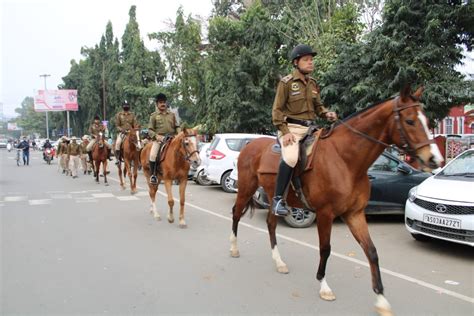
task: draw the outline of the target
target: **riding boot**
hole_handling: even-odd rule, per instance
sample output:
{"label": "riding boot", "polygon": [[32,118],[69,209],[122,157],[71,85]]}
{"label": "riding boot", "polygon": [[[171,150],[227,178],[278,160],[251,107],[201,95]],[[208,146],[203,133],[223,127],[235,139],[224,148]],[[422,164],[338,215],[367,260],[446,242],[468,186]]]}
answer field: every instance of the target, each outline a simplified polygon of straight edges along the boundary
{"label": "riding boot", "polygon": [[150,181],[151,184],[155,185],[159,182],[157,182],[156,173],[156,162],[154,161],[149,161],[150,171],[151,172]]}
{"label": "riding boot", "polygon": [[120,164],[120,150],[115,150],[115,156],[116,160],[115,164],[118,165]]}
{"label": "riding boot", "polygon": [[288,215],[289,211],[287,207],[286,202],[283,198],[283,196],[290,181],[292,174],[293,168],[289,166],[282,160],[280,164],[276,181],[274,197],[272,203],[272,211],[274,215],[279,216],[284,216]]}

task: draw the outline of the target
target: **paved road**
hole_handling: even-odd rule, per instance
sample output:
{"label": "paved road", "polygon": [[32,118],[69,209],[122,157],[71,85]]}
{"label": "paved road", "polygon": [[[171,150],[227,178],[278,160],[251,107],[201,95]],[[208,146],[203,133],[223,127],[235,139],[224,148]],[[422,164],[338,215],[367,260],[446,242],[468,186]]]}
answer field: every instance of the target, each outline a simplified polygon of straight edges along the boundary
{"label": "paved road", "polygon": [[[343,223],[335,221],[332,242],[333,253],[328,264],[327,279],[338,299],[333,302],[322,302],[318,296],[319,285],[315,279],[318,256],[316,228],[292,229],[282,222],[278,227],[280,251],[291,272],[287,275],[277,274],[270,252],[264,210],[257,211],[252,219],[245,217],[239,231],[240,259],[229,257],[230,211],[235,195],[225,193],[217,187],[202,187],[192,183],[188,186],[186,214],[188,228],[184,230],[166,221],[156,222],[148,212],[148,199],[143,176],[139,175],[141,191],[135,196],[119,189],[114,169],[110,177],[110,186],[96,185],[88,175],[73,179],[57,172],[56,160],[50,167],[41,162],[40,153],[33,153],[30,167],[16,167],[12,153],[0,149],[1,278],[0,315],[99,314],[268,314],[375,315],[373,307],[375,296],[370,287],[370,274],[363,253]],[[401,217],[371,217],[369,227],[378,250],[387,297],[397,315],[474,315],[474,252],[472,248],[443,242],[422,243],[414,241],[404,228]],[[167,203],[161,194],[158,203],[161,215],[165,220]]]}

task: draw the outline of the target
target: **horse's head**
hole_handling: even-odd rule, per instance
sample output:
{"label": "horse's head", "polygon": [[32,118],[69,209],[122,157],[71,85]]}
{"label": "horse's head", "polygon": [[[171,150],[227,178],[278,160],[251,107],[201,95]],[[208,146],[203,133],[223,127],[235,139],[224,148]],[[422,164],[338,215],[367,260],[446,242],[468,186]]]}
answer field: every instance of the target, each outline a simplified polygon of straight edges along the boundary
{"label": "horse's head", "polygon": [[430,135],[427,118],[424,113],[420,100],[423,90],[422,86],[412,95],[409,86],[400,92],[400,96],[394,100],[393,113],[395,117],[395,121],[391,129],[392,141],[399,147],[403,149],[413,156],[415,156],[423,166],[425,171],[430,171],[437,168],[443,162],[443,158],[437,146]]}
{"label": "horse's head", "polygon": [[128,133],[129,142],[133,143],[137,148],[139,151],[142,147],[142,146],[140,138],[140,127],[134,127],[130,129]]}
{"label": "horse's head", "polygon": [[191,164],[193,168],[197,168],[200,164],[201,162],[199,154],[197,137],[197,133],[196,130],[188,128],[184,128],[182,132],[183,132],[184,135],[183,140],[183,146],[186,153],[185,158]]}

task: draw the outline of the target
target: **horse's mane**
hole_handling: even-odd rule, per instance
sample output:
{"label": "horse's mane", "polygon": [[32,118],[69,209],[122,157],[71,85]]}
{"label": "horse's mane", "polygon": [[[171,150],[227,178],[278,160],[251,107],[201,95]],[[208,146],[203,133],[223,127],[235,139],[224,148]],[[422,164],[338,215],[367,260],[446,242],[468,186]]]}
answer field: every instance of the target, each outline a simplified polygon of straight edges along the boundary
{"label": "horse's mane", "polygon": [[[353,118],[358,116],[365,112],[378,106],[386,102],[395,98],[397,96],[393,96],[388,98],[373,104],[360,110],[353,113],[341,120],[344,122],[346,122]],[[334,127],[336,127],[342,123],[340,122],[338,122],[334,124]]]}

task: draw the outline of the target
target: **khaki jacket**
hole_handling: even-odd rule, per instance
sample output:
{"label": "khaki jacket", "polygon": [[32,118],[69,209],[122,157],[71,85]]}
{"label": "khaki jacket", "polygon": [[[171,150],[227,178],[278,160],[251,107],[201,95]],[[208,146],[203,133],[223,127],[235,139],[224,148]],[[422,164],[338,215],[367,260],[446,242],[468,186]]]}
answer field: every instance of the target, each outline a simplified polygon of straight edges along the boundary
{"label": "khaki jacket", "polygon": [[296,69],[293,73],[281,79],[278,85],[272,111],[272,120],[274,125],[284,134],[290,133],[286,121],[287,117],[300,120],[314,120],[316,116],[324,117],[328,111],[321,102],[318,86],[314,78],[306,77]]}
{"label": "khaki jacket", "polygon": [[166,112],[162,113],[158,111],[151,114],[149,123],[148,128],[149,132],[148,133],[151,138],[154,139],[156,135],[164,135],[168,134],[170,135],[174,135],[178,133],[178,128],[175,115],[172,111],[167,110]]}
{"label": "khaki jacket", "polygon": [[81,155],[82,153],[82,147],[78,143],[74,143],[72,142],[68,145],[67,149],[67,153],[68,157],[70,156],[74,156]]}
{"label": "khaki jacket", "polygon": [[67,148],[68,144],[64,142],[62,141],[58,143],[58,148],[57,153],[56,155],[58,156],[64,154],[68,153],[67,152]]}
{"label": "khaki jacket", "polygon": [[138,126],[138,123],[134,114],[129,111],[122,111],[118,113],[117,113],[115,118],[116,126],[117,130],[120,132],[124,132],[129,130],[134,127]]}
{"label": "khaki jacket", "polygon": [[105,131],[105,127],[101,124],[98,124],[92,123],[90,127],[89,128],[89,132],[92,136],[96,137],[98,136],[100,132],[104,132]]}

